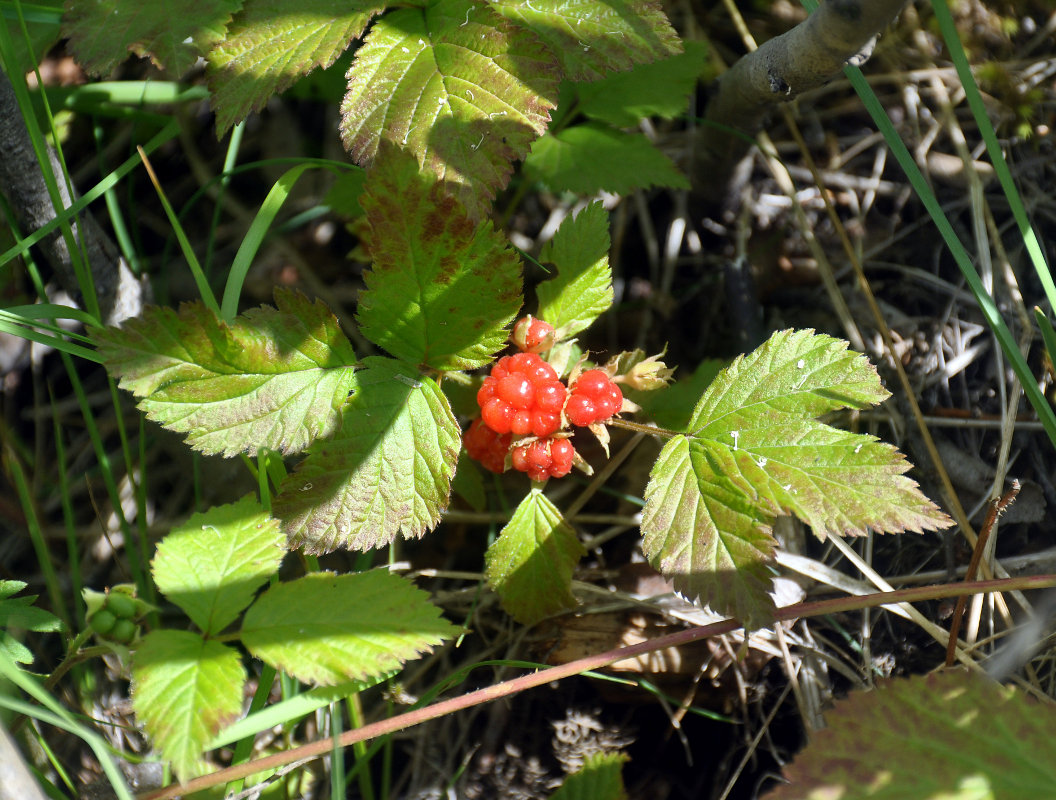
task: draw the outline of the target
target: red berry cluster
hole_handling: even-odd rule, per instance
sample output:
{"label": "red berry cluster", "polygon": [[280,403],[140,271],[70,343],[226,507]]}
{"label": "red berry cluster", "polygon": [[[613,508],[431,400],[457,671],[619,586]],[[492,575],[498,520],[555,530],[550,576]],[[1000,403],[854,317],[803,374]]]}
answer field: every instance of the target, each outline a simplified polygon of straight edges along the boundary
{"label": "red berry cluster", "polygon": [[[570,472],[575,454],[573,445],[561,431],[569,425],[586,426],[609,419],[622,408],[623,397],[619,388],[603,370],[595,369],[580,373],[569,391],[554,369],[537,354],[554,344],[554,328],[548,324],[529,316],[518,321],[514,327],[513,341],[522,352],[500,358],[476,394],[482,415],[472,423],[463,439],[468,454],[492,471],[500,473],[506,469],[507,454],[514,469],[527,473],[532,480],[541,481],[549,477],[563,477]],[[535,437],[527,441],[513,442],[515,438]]]}
{"label": "red berry cluster", "polygon": [[566,399],[566,387],[558,378],[556,370],[534,353],[519,353],[512,356],[503,357],[493,366],[491,374],[486,378],[477,395],[483,421],[490,429],[499,434],[511,433],[517,436],[535,435],[541,437],[549,436],[561,427],[560,415]]}
{"label": "red berry cluster", "polygon": [[572,425],[585,426],[606,420],[618,413],[623,403],[623,396],[621,390],[604,371],[596,369],[583,372],[573,384],[570,396],[565,407],[565,414]]}

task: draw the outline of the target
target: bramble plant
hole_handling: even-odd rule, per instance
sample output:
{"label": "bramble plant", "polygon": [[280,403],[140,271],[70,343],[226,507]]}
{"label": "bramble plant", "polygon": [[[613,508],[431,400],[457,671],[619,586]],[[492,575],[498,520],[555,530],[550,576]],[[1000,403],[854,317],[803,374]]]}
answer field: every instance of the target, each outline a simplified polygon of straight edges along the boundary
{"label": "bramble plant", "polygon": [[[608,214],[597,201],[566,218],[539,257],[553,275],[524,297],[520,257],[487,216],[521,158],[527,174],[556,188],[588,191],[686,183],[671,163],[645,140],[616,128],[643,113],[678,114],[701,66],[701,48],[684,52],[658,4],[642,0],[423,1],[388,10],[383,2],[342,3],[216,0],[182,8],[73,0],[64,21],[72,52],[93,72],[107,72],[131,50],[181,74],[203,56],[220,134],[312,69],[328,66],[371,26],[352,59],[340,133],[355,162],[367,169],[355,228],[371,261],[354,319],[338,320],[323,303],[277,288],[273,304],[236,313],[241,277],[236,275],[220,305],[209,295],[175,309],[152,307],[120,327],[95,327],[91,335],[101,360],[147,416],[205,455],[258,457],[263,468],[262,495],[196,515],[162,539],[150,567],[158,592],[188,616],[195,630],[138,629],[147,607],[118,589],[89,603],[88,625],[100,638],[132,649],[133,705],[138,718],[182,781],[208,770],[205,756],[241,712],[247,673],[234,639],[255,659],[315,688],[338,686],[349,693],[377,682],[460,632],[409,580],[384,570],[338,575],[318,571],[284,583],[276,575],[285,552],[371,551],[399,539],[419,539],[438,525],[449,503],[463,450],[490,472],[523,471],[532,483],[483,559],[487,580],[508,613],[526,625],[575,605],[571,579],[585,548],[546,490],[549,481],[594,469],[575,449],[576,427],[588,430],[607,452],[611,428],[629,428],[666,440],[644,487],[642,551],[678,591],[757,628],[773,620],[774,518],[794,513],[820,537],[944,529],[951,521],[905,474],[910,466],[897,450],[871,436],[838,430],[818,417],[877,404],[888,397],[873,366],[841,340],[809,331],[783,330],[721,371],[703,392],[675,403],[685,424],[665,426],[626,397],[621,387],[663,395],[673,375],[658,353],[583,353],[576,341],[613,303]],[[564,80],[589,122],[546,134]],[[601,171],[567,180],[581,153],[614,157]],[[468,386],[475,390],[479,416],[459,420],[452,397]],[[352,327],[378,351],[358,354],[341,326]],[[276,455],[302,458],[289,474]],[[657,77],[678,76],[657,90]]]}

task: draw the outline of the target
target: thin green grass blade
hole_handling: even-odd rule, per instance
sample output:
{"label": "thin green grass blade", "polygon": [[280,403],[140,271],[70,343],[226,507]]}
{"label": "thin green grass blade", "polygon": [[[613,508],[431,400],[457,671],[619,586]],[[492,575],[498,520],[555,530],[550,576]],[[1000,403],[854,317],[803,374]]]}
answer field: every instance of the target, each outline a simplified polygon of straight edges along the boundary
{"label": "thin green grass blade", "polygon": [[59,580],[57,570],[51,560],[49,548],[44,536],[37,513],[37,505],[20,458],[7,441],[10,434],[4,430],[3,460],[6,473],[12,481],[21,505],[26,525],[44,580],[53,613],[62,620],[67,630],[71,630],[71,618]]}
{"label": "thin green grass blade", "polygon": [[25,702],[0,690],[0,706],[4,707],[72,733],[82,739],[91,749],[101,765],[119,800],[135,800],[121,773],[111,757],[105,742],[98,734],[83,725],[32,677],[18,668],[6,653],[0,651],[0,674],[44,707],[43,709]]}
{"label": "thin green grass blade", "polygon": [[[890,150],[907,176],[915,192],[925,207],[956,262],[978,305],[1051,441],[1056,447],[1056,414],[1040,389],[1013,336],[975,269],[970,256],[954,231],[945,213],[879,100],[858,67],[846,66],[844,72],[884,137]],[[812,13],[817,7],[817,0],[802,0],[802,4]]]}
{"label": "thin green grass blade", "polygon": [[205,265],[206,273],[212,275],[212,260],[214,253],[214,243],[216,231],[219,226],[223,206],[224,194],[230,182],[230,173],[235,167],[245,130],[245,122],[244,120],[233,127],[230,135],[214,207],[208,238]]}
{"label": "thin green grass blade", "polygon": [[1054,365],[1056,365],[1056,331],[1044,310],[1039,307],[1035,306],[1034,311],[1036,320],[1040,329],[1045,347]]}
{"label": "thin green grass blade", "polygon": [[94,350],[71,342],[65,338],[55,335],[45,333],[37,329],[14,323],[0,315],[0,332],[5,333],[53,348],[64,353],[96,363],[102,363]]}
{"label": "thin green grass blade", "polygon": [[946,0],[932,0],[933,9],[956,71],[961,81],[968,104],[984,142],[996,175],[1008,201],[1015,221],[1051,308],[1056,311],[1056,286],[1044,254],[1012,176],[999,141],[989,118]]}
{"label": "thin green grass blade", "polygon": [[238,304],[245,278],[253,259],[268,233],[275,218],[301,175],[316,163],[301,163],[285,172],[271,188],[246,234],[232,263],[224,293],[221,308],[221,318],[226,321],[232,321],[238,314]]}
{"label": "thin green grass blade", "polygon": [[219,307],[206,275],[180,222],[172,207],[158,178],[145,154],[141,152],[141,157],[143,164],[147,171],[189,267],[203,303],[215,313],[219,314]]}

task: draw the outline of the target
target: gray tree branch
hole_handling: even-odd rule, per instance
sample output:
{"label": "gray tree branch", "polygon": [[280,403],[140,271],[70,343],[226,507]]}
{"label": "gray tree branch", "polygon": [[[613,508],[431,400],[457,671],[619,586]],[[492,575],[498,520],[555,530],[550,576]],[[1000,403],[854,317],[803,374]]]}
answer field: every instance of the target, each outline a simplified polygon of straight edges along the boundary
{"label": "gray tree branch", "polygon": [[790,101],[802,93],[820,87],[840,73],[846,63],[859,65],[870,57],[878,35],[895,17],[906,4],[906,0],[826,0],[807,19],[788,32],[766,42],[755,51],[744,56],[715,82],[705,112],[706,123],[701,129],[696,148],[692,180],[695,195],[706,200],[721,201],[716,192],[723,193],[734,168],[752,145],[744,137],[752,137],[762,129],[768,115],[778,103]]}
{"label": "gray tree branch", "polygon": [[[56,214],[10,81],[6,74],[0,70],[0,191],[8,200],[24,233],[29,233],[53,220]],[[86,210],[72,226],[76,243],[86,254],[104,323],[114,324],[138,314],[144,304],[144,287],[135,276],[115,245],[91,215]],[[72,296],[81,297],[68,247],[59,230],[39,242],[39,249],[63,286]],[[67,207],[72,204],[55,151],[49,146],[50,167],[57,180],[62,202]]]}

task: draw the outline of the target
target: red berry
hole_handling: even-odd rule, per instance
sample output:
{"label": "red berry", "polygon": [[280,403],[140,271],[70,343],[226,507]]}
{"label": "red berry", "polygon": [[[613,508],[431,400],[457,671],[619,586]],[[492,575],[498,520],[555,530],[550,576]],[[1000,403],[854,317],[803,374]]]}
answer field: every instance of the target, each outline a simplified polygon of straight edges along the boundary
{"label": "red berry", "polygon": [[531,431],[533,435],[541,437],[548,436],[558,430],[560,426],[560,415],[556,413],[550,413],[535,411],[532,415],[531,426]]}
{"label": "red berry", "polygon": [[531,432],[532,424],[532,417],[531,413],[525,410],[516,410],[512,417],[510,425],[510,431],[517,436],[523,436],[527,435]]}
{"label": "red berry", "polygon": [[527,472],[531,467],[528,458],[528,446],[521,446],[514,449],[511,454],[511,463],[514,469],[521,472]]}
{"label": "red berry", "polygon": [[559,379],[556,371],[549,363],[539,359],[538,363],[534,364],[528,372],[529,377],[536,382],[540,382],[553,381]]}
{"label": "red berry", "polygon": [[510,434],[502,435],[497,434],[484,424],[481,419],[477,417],[470,425],[463,437],[463,444],[468,455],[478,461],[486,468],[497,473],[501,473],[506,469],[505,459],[511,440]]}
{"label": "red berry", "polygon": [[483,407],[491,398],[495,396],[498,380],[491,376],[485,378],[477,394],[477,400],[478,406]]}
{"label": "red berry", "polygon": [[556,439],[551,442],[550,451],[552,462],[550,468],[550,472],[553,477],[563,477],[571,471],[575,451],[571,442],[567,439]]}
{"label": "red berry", "polygon": [[572,388],[573,393],[584,394],[596,400],[601,397],[611,382],[609,376],[601,370],[595,369],[583,372],[578,378]]}
{"label": "red berry", "polygon": [[516,408],[521,409],[528,409],[533,405],[535,393],[532,382],[521,374],[512,373],[498,381],[496,395]]}
{"label": "red berry", "polygon": [[504,356],[497,361],[493,366],[491,371],[490,376],[499,379],[506,376],[509,372],[511,357],[509,356]]}
{"label": "red berry", "polygon": [[539,353],[552,347],[554,340],[554,328],[549,324],[541,320],[526,316],[515,324],[511,338],[515,344],[520,350],[531,353]]}
{"label": "red berry", "polygon": [[535,383],[535,408],[541,411],[549,413],[559,413],[564,405],[567,395],[567,391],[563,383],[558,380],[550,380],[543,383]]}
{"label": "red berry", "polygon": [[550,476],[549,472],[545,469],[533,469],[528,471],[528,476],[532,481],[539,482],[546,481]]}
{"label": "red berry", "polygon": [[598,421],[608,419],[620,411],[623,401],[622,393],[619,387],[614,383],[610,383],[606,388],[598,400],[597,405]]}
{"label": "red berry", "polygon": [[481,417],[484,423],[494,432],[500,434],[510,433],[514,412],[513,407],[498,397],[492,397],[481,409]]}
{"label": "red berry", "polygon": [[527,459],[531,467],[538,469],[548,469],[552,462],[552,457],[550,451],[550,444],[549,440],[543,439],[538,439],[527,447]]}
{"label": "red berry", "polygon": [[569,398],[565,407],[565,413],[568,419],[573,425],[580,426],[587,426],[595,422],[597,410],[594,403],[591,398],[583,394],[573,393]]}

